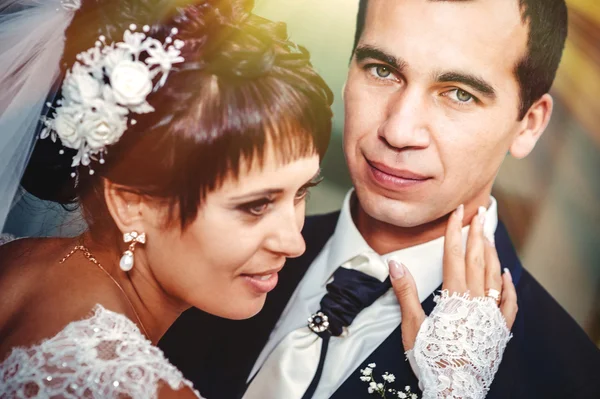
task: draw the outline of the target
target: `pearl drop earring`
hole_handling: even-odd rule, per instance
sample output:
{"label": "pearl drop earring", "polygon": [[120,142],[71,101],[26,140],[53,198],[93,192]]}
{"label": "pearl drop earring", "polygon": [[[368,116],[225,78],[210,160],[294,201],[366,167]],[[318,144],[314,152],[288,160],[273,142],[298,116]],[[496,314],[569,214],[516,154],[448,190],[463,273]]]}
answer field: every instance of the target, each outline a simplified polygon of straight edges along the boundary
{"label": "pearl drop earring", "polygon": [[146,244],[146,233],[139,233],[135,231],[131,231],[133,232],[123,234],[123,238],[124,242],[130,244],[128,250],[125,251],[122,256],[119,264],[121,269],[126,272],[130,271],[134,265],[134,253],[136,244]]}

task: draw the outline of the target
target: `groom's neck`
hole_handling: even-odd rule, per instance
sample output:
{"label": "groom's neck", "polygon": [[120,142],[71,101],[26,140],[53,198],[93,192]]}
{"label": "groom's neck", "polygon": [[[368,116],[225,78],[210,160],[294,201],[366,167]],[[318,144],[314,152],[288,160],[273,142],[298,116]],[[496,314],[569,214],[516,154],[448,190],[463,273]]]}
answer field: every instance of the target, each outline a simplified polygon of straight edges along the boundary
{"label": "groom's neck", "polygon": [[[383,222],[376,219],[367,214],[356,199],[352,207],[352,217],[357,228],[367,243],[373,250],[381,255],[411,247],[425,243],[444,236],[446,228],[447,221],[451,213],[447,214],[440,218],[421,225],[410,227],[402,227]],[[482,195],[482,199],[476,199],[465,205],[465,215],[463,221],[463,225],[469,224],[477,212],[478,207],[481,205],[489,206],[489,193],[486,197]]]}
{"label": "groom's neck", "polygon": [[411,227],[401,227],[382,222],[371,217],[357,204],[356,210],[353,214],[354,221],[359,231],[369,246],[376,252],[383,255],[392,252],[411,247],[436,239],[444,235],[446,223],[448,216],[422,225]]}

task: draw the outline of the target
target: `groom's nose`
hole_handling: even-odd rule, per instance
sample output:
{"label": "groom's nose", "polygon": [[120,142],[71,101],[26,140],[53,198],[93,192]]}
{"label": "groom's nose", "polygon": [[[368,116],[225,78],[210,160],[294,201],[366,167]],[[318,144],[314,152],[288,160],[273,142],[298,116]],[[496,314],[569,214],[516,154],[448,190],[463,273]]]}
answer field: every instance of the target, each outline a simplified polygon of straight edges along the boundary
{"label": "groom's nose", "polygon": [[396,93],[388,98],[387,107],[385,114],[385,119],[378,128],[378,136],[382,140],[390,147],[397,149],[401,149],[410,148],[414,149],[425,148],[429,146],[431,138],[429,132],[427,118],[427,102],[424,94],[416,87],[408,87],[404,90]]}

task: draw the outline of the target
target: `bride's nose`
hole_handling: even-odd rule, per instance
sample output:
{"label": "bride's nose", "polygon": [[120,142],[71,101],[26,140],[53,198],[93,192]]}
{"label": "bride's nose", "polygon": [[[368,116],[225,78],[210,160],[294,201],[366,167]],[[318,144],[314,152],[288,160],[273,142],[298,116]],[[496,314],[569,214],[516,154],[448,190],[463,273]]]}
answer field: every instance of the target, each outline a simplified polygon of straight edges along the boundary
{"label": "bride's nose", "polygon": [[276,253],[289,258],[297,257],[303,254],[306,249],[305,241],[301,233],[302,226],[304,215],[297,216],[294,208],[284,214],[277,217],[267,238],[265,241],[265,245],[269,251]]}

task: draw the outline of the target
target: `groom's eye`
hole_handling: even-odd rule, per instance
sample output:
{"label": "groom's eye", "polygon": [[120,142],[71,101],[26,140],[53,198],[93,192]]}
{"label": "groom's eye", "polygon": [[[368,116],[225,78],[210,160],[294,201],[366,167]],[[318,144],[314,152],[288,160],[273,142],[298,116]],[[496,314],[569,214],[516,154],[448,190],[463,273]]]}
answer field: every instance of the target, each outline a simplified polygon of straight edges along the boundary
{"label": "groom's eye", "polygon": [[364,70],[374,78],[385,81],[393,80],[394,76],[393,69],[388,66],[380,64],[369,64],[364,66]]}
{"label": "groom's eye", "polygon": [[380,65],[375,67],[375,71],[378,76],[382,78],[386,78],[390,76],[391,75],[391,71],[386,67]]}
{"label": "groom's eye", "polygon": [[468,92],[459,89],[458,91],[457,89],[456,95],[457,99],[462,102],[466,102],[470,101],[473,97]]}

